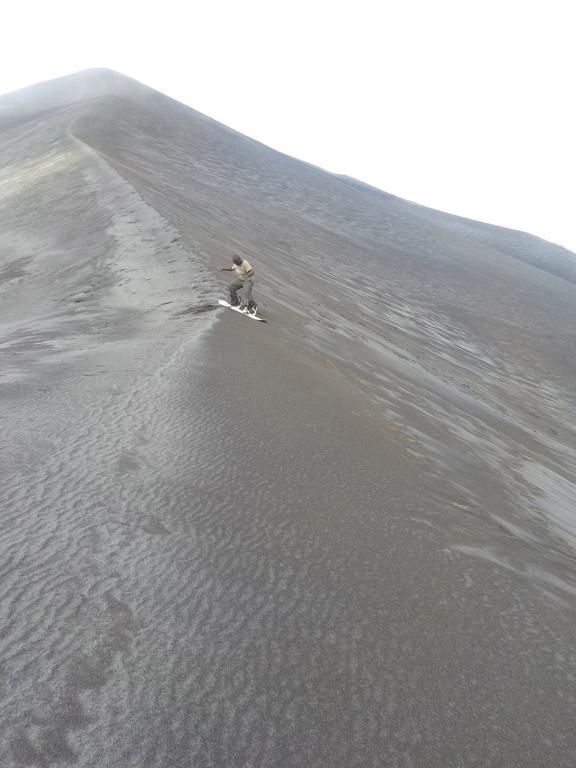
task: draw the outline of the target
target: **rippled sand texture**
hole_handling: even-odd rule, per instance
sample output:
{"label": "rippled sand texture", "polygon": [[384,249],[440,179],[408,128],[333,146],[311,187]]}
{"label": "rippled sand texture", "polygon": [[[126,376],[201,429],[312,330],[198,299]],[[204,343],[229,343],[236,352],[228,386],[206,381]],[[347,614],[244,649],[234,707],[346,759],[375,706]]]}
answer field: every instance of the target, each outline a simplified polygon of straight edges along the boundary
{"label": "rippled sand texture", "polygon": [[[575,386],[576,256],[536,238],[435,212],[280,155],[142,86],[108,71],[92,71],[0,98],[0,681],[0,763],[1,767],[75,765],[90,768],[281,768],[574,766],[576,751],[576,568],[576,492]],[[237,250],[254,261],[264,326],[215,307],[227,281],[215,271]]]}

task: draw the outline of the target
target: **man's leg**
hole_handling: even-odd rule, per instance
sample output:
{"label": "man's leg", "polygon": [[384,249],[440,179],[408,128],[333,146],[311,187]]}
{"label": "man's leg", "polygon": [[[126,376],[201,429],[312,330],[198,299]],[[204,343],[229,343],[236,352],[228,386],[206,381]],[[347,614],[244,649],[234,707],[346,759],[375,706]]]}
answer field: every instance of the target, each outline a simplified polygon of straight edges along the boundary
{"label": "man's leg", "polygon": [[237,295],[237,291],[243,288],[243,283],[238,279],[231,283],[229,287],[230,299],[230,303],[232,306],[236,306],[240,303]]}
{"label": "man's leg", "polygon": [[253,306],[254,302],[252,297],[253,285],[253,280],[249,280],[244,283],[245,288],[244,293],[244,302],[247,307],[250,308]]}

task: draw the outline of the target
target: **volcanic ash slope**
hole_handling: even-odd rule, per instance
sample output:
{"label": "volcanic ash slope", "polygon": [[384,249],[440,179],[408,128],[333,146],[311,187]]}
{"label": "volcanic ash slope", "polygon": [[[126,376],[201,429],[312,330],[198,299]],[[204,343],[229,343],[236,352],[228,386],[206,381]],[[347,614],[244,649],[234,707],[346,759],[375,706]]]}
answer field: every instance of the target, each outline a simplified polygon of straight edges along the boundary
{"label": "volcanic ash slope", "polygon": [[[66,764],[95,767],[335,766],[573,766],[576,664],[574,619],[576,524],[575,356],[576,256],[528,235],[432,211],[277,153],[132,80],[95,69],[0,98],[0,407],[1,411],[0,588],[3,695],[0,702],[0,763],[6,767]],[[238,251],[257,268],[256,292],[266,326],[216,308],[227,281],[215,271]]]}

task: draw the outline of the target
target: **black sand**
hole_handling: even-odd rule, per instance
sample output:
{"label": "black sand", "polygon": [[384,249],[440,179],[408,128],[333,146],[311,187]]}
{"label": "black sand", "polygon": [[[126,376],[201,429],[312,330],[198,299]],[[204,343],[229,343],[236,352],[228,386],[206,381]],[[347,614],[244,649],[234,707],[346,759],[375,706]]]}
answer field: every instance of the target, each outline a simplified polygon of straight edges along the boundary
{"label": "black sand", "polygon": [[[575,648],[576,443],[574,437],[575,255],[534,238],[433,212],[286,158],[114,73],[94,71],[0,99],[0,410],[2,421],[1,488],[1,765],[8,766],[349,766],[574,766],[576,753]],[[257,294],[267,326],[215,307],[227,283],[215,270],[239,250],[257,268]]]}

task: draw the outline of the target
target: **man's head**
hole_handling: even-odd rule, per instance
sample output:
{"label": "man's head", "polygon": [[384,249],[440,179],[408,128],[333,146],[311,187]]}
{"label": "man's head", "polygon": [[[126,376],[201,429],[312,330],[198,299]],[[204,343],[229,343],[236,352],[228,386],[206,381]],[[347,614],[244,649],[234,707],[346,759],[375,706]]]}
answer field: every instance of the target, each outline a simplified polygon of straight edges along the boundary
{"label": "man's head", "polygon": [[238,266],[242,263],[242,258],[238,255],[234,255],[232,258],[233,263]]}

